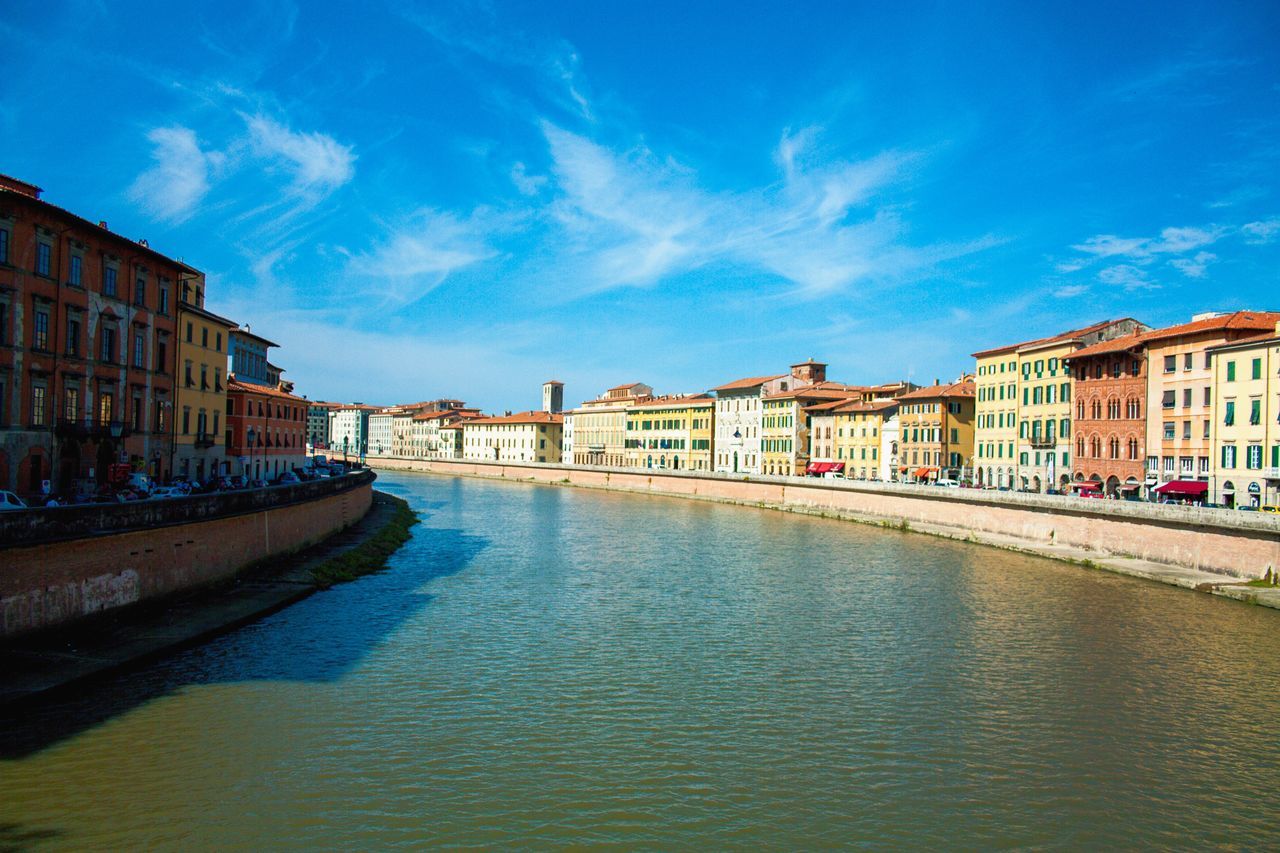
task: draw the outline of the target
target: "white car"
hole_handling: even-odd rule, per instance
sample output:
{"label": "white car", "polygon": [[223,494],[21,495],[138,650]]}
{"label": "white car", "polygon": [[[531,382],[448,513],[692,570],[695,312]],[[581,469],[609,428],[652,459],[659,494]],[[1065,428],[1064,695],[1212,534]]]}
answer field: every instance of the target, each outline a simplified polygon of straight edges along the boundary
{"label": "white car", "polygon": [[188,493],[176,486],[162,486],[154,489],[150,494],[150,499],[171,499],[175,498],[186,497]]}
{"label": "white car", "polygon": [[8,510],[23,509],[28,508],[26,503],[14,493],[9,491],[0,491],[0,511]]}
{"label": "white car", "polygon": [[949,488],[959,488],[959,482],[953,479],[946,478],[942,478],[935,481],[935,485],[937,486]]}

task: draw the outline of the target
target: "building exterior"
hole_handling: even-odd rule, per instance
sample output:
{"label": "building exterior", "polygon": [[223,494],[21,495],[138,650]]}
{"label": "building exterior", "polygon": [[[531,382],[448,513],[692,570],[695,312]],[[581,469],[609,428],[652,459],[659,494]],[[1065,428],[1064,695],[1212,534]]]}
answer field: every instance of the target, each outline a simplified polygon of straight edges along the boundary
{"label": "building exterior", "polygon": [[[826,365],[810,360],[792,365],[790,373],[739,379],[712,389],[716,397],[714,421],[715,471],[760,474],[764,472],[765,462],[762,447],[764,424],[764,398],[826,381]],[[774,466],[778,465],[781,457],[775,457]],[[771,440],[776,441],[785,436],[775,436]]]}
{"label": "building exterior", "polygon": [[173,438],[173,473],[194,482],[205,482],[211,477],[225,475],[231,470],[227,458],[223,417],[227,409],[227,388],[224,374],[227,368],[231,331],[237,328],[236,324],[207,310],[194,300],[204,298],[203,289],[186,287],[180,290],[178,303],[177,346],[178,371],[175,412],[172,422]]}
{"label": "building exterior", "polygon": [[634,404],[652,399],[653,391],[651,387],[642,383],[629,383],[609,389],[595,400],[587,401],[573,411],[573,464],[622,467],[626,464],[626,436],[627,412]]}
{"label": "building exterior", "polygon": [[1071,352],[1096,343],[1147,329],[1131,317],[1100,322],[1052,336],[974,353],[979,373],[975,373],[975,388],[981,388],[981,401],[975,437],[976,464],[975,484],[1040,492],[1067,489],[1071,476],[1071,377],[1064,360]]}
{"label": "building exterior", "polygon": [[840,401],[860,400],[867,389],[862,386],[849,386],[827,381],[817,382],[767,395],[762,399],[761,442],[762,473],[769,475],[795,476],[806,472],[811,453],[812,419],[816,414],[820,421],[818,428],[822,430],[820,442],[825,448],[832,439],[834,424],[825,414],[824,404]]}
{"label": "building exterior", "polygon": [[878,400],[869,402],[849,401],[838,404],[832,412],[835,432],[835,461],[842,464],[846,479],[890,481],[896,477],[894,466],[897,453],[896,438],[892,439],[889,448],[885,447],[885,435],[887,431],[896,433],[899,403],[895,400]]}
{"label": "building exterior", "polygon": [[370,457],[392,456],[393,438],[392,421],[395,414],[404,411],[396,407],[379,409],[370,413],[368,420],[368,431],[366,455]]}
{"label": "building exterior", "polygon": [[1144,490],[1144,462],[1146,453],[1147,381],[1148,362],[1143,332],[1139,331],[1094,344],[1069,354],[1065,360],[1073,378],[1075,448],[1070,485],[1073,490],[1101,493],[1109,497],[1139,498]]}
{"label": "building exterior", "polygon": [[559,463],[561,459],[561,416],[555,413],[532,411],[504,416],[475,418],[461,421],[463,429],[462,450],[463,458],[469,460],[532,463]]}
{"label": "building exterior", "polygon": [[282,473],[304,466],[306,459],[306,429],[307,401],[281,389],[231,378],[228,383],[227,406],[227,432],[226,441],[233,474],[242,474],[252,479],[273,480]]}
{"label": "building exterior", "polygon": [[203,273],[151,249],[145,241],[134,241],[42,200],[40,187],[0,175],[0,487],[32,498],[43,494],[46,480],[52,492],[89,491],[106,483],[111,467],[123,464],[163,480],[171,473],[175,365],[176,288],[181,285],[204,291]]}
{"label": "building exterior", "polygon": [[321,401],[313,401],[308,403],[307,430],[307,443],[312,453],[323,452],[328,450],[330,442],[330,415],[340,404]]}
{"label": "building exterior", "polygon": [[574,445],[574,411],[562,412],[562,462],[566,464],[575,464]]}
{"label": "building exterior", "polygon": [[248,325],[231,330],[229,349],[230,370],[241,383],[263,385],[273,388],[278,387],[278,378],[273,380],[273,376],[278,377],[280,370],[272,368],[268,361],[268,350],[279,346],[271,341],[253,333]]}
{"label": "building exterior", "polygon": [[452,458],[459,459],[463,458],[463,444],[465,436],[464,424],[470,419],[462,418],[439,426],[439,444],[436,450],[429,451],[434,458]]}
{"label": "building exterior", "polygon": [[414,412],[411,417],[409,448],[404,455],[414,458],[462,458],[462,432],[460,428],[450,429],[461,421],[481,417],[476,409],[446,409]]}
{"label": "building exterior", "polygon": [[974,445],[975,386],[972,376],[966,376],[953,383],[946,385],[937,384],[906,393],[899,397],[900,429],[899,471],[906,479],[916,482],[928,482],[943,478],[960,479],[967,476],[973,463]]}
{"label": "building exterior", "polygon": [[367,452],[370,414],[379,410],[375,407],[357,403],[347,406],[342,406],[332,411],[330,421],[330,447],[331,455],[342,454],[344,460],[365,458]]}
{"label": "building exterior", "polygon": [[1226,507],[1280,505],[1280,322],[1270,333],[1209,348],[1214,396],[1210,485],[1210,500]]}
{"label": "building exterior", "polygon": [[[1204,500],[1212,486],[1214,411],[1214,380],[1211,348],[1272,332],[1280,314],[1272,312],[1238,311],[1232,313],[1195,315],[1190,322],[1149,332],[1144,337],[1148,356],[1146,442],[1146,486],[1162,495],[1175,488],[1182,499]],[[1189,485],[1165,487],[1174,481]]]}
{"label": "building exterior", "polygon": [[715,400],[707,394],[665,396],[634,404],[628,411],[625,444],[626,466],[631,467],[710,471],[713,450],[713,417]]}
{"label": "building exterior", "polygon": [[550,380],[543,385],[543,401],[542,410],[546,412],[559,414],[563,411],[563,394],[564,384],[557,380]]}

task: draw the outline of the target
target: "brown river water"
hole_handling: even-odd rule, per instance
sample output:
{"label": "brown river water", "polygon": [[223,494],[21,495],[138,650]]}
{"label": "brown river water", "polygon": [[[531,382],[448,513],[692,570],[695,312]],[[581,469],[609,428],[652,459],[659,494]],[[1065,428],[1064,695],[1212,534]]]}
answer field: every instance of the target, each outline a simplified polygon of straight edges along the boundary
{"label": "brown river water", "polygon": [[385,572],[324,592],[241,630],[3,723],[0,733],[0,849],[380,848],[402,846],[701,848],[989,848],[1276,847],[1280,842],[1272,807],[1280,791],[1280,612],[974,545],[806,516],[667,498],[400,473],[382,475],[378,487],[407,498],[424,519]]}

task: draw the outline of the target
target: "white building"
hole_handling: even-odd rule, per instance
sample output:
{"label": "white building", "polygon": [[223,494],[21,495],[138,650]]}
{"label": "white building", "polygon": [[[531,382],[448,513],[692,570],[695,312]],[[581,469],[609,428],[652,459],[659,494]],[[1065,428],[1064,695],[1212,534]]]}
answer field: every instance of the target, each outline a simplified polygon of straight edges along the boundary
{"label": "white building", "polygon": [[879,479],[883,481],[896,481],[898,477],[898,470],[900,422],[896,407],[891,417],[884,420],[881,426],[879,460],[880,458]]}
{"label": "white building", "polygon": [[562,434],[562,415],[548,412],[533,411],[504,416],[463,420],[463,459],[484,461],[557,463],[561,462]]}
{"label": "white building", "polygon": [[370,413],[377,409],[359,404],[337,408],[330,412],[330,455],[334,457],[342,456],[359,459],[366,455],[367,449]]}
{"label": "white building", "polygon": [[573,410],[562,413],[562,461],[566,464],[572,464],[574,460],[574,452],[573,448],[574,440],[574,424],[575,416]]}
{"label": "white building", "polygon": [[370,413],[368,420],[368,433],[366,455],[372,457],[391,456],[393,438],[392,419],[399,410],[395,408],[389,408]]}

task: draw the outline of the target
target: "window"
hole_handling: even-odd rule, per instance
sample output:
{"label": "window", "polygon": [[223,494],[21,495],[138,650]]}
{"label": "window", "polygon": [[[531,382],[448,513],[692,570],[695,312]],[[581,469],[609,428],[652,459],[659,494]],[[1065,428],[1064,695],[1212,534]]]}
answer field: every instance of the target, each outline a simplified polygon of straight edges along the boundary
{"label": "window", "polygon": [[131,428],[135,431],[140,431],[142,426],[143,410],[143,402],[141,396],[135,396],[132,400],[133,405],[132,409]]}
{"label": "window", "polygon": [[1221,452],[1221,467],[1229,469],[1235,468],[1236,464],[1236,448],[1231,445],[1223,445]]}
{"label": "window", "polygon": [[1236,378],[1235,361],[1228,361],[1226,367],[1226,381],[1230,382],[1234,382]]}
{"label": "window", "polygon": [[49,343],[48,331],[49,323],[49,312],[45,309],[39,309],[35,311],[34,322],[33,348],[40,350],[47,350]]}
{"label": "window", "polygon": [[1170,355],[1164,357],[1164,373],[1173,373],[1176,369],[1176,356]]}
{"label": "window", "polygon": [[1262,466],[1262,445],[1258,444],[1250,444],[1246,450],[1246,468],[1251,469],[1260,469]]}
{"label": "window", "polygon": [[0,302],[0,345],[5,344],[7,340],[8,303],[4,302]]}
{"label": "window", "polygon": [[40,275],[45,276],[49,276],[51,267],[51,247],[48,243],[38,242],[37,248],[35,272]]}
{"label": "window", "polygon": [[165,372],[167,364],[167,342],[164,338],[158,337],[156,343],[156,350],[157,354],[155,370],[159,372]]}
{"label": "window", "polygon": [[1194,457],[1180,457],[1179,461],[1180,465],[1180,473],[1184,475],[1192,475],[1194,472],[1193,468],[1194,464]]}
{"label": "window", "polygon": [[80,352],[81,325],[79,319],[68,317],[66,327],[66,354],[73,356],[79,356]]}
{"label": "window", "polygon": [[1139,375],[1140,371],[1140,361],[1136,359],[1131,361],[1130,374],[1135,377]]}
{"label": "window", "polygon": [[189,320],[186,325],[186,329],[185,333],[186,337],[186,340],[189,344],[193,342],[193,325]]}
{"label": "window", "polygon": [[135,287],[134,301],[137,306],[146,306],[146,281],[144,277],[139,276],[136,280]]}
{"label": "window", "polygon": [[72,255],[70,259],[70,263],[68,279],[68,284],[75,286],[82,286],[82,266],[83,262],[81,256],[77,255]]}
{"label": "window", "polygon": [[105,296],[115,297],[117,294],[117,268],[110,266],[104,267],[103,292]]}
{"label": "window", "polygon": [[1212,389],[1209,385],[1203,388],[1203,404],[1206,408],[1212,405]]}
{"label": "window", "polygon": [[8,229],[0,229],[0,263],[8,263],[9,259],[9,251],[10,233]]}
{"label": "window", "polygon": [[115,337],[116,333],[115,329],[104,326],[101,331],[101,349],[100,360],[105,362],[112,363],[115,361]]}
{"label": "window", "polygon": [[208,339],[209,341],[208,328],[206,327],[202,327],[202,333],[201,337],[202,339],[201,346],[208,349]]}
{"label": "window", "polygon": [[46,388],[41,385],[34,385],[32,388],[32,400],[31,423],[35,426],[40,426],[46,424]]}
{"label": "window", "polygon": [[1164,472],[1171,475],[1174,471],[1175,459],[1171,456],[1166,456],[1162,458]]}
{"label": "window", "polygon": [[1182,404],[1184,408],[1190,408],[1192,404],[1192,389],[1187,388],[1183,390],[1183,402]]}
{"label": "window", "polygon": [[1202,437],[1206,439],[1210,438],[1211,428],[1211,419],[1204,419],[1203,422]]}
{"label": "window", "polygon": [[216,351],[221,352],[222,350],[222,333],[218,332],[216,335],[216,345],[215,347]]}
{"label": "window", "polygon": [[1228,401],[1225,403],[1224,422],[1225,425],[1230,426],[1234,424],[1235,412],[1235,401]]}
{"label": "window", "polygon": [[169,289],[166,285],[162,285],[159,290],[158,312],[163,315],[168,315]]}
{"label": "window", "polygon": [[63,417],[65,420],[75,422],[79,417],[79,388],[69,387],[64,390],[64,410]]}
{"label": "window", "polygon": [[112,422],[114,408],[114,393],[105,391],[100,393],[99,402],[99,424],[106,425]]}
{"label": "window", "polygon": [[134,346],[133,349],[133,365],[137,368],[145,368],[145,348],[144,339],[140,331],[135,331],[133,339]]}
{"label": "window", "polygon": [[1261,422],[1261,399],[1252,399],[1250,402],[1250,417],[1249,421],[1250,425],[1259,425]]}
{"label": "window", "polygon": [[1167,390],[1163,392],[1162,399],[1162,408],[1166,409],[1170,409],[1174,408],[1176,401],[1176,392],[1172,390]]}
{"label": "window", "polygon": [[1192,422],[1189,420],[1183,422],[1182,436],[1183,440],[1190,440],[1192,432]]}
{"label": "window", "polygon": [[1184,355],[1184,370],[1189,371],[1193,369],[1193,354],[1189,352]]}
{"label": "window", "polygon": [[1257,380],[1262,378],[1262,362],[1261,358],[1254,358],[1251,362],[1251,378]]}
{"label": "window", "polygon": [[1163,438],[1166,440],[1173,440],[1175,437],[1175,424],[1171,421],[1167,421],[1163,423]]}

